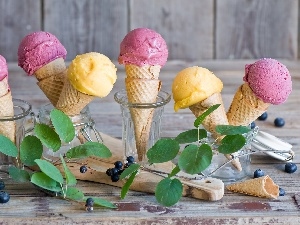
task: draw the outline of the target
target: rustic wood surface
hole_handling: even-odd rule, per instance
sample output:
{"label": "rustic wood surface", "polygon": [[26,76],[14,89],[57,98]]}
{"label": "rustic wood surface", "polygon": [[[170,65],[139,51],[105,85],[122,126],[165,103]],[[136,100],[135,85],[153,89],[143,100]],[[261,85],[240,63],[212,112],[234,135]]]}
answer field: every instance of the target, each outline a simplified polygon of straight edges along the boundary
{"label": "rustic wood surface", "polygon": [[119,51],[119,44],[128,31],[138,27],[147,27],[157,30],[165,39],[169,47],[169,59],[190,61],[212,59],[242,59],[268,57],[288,59],[296,59],[298,55],[298,20],[298,0],[267,0],[263,1],[257,0],[225,0],[207,1],[189,0],[186,4],[179,0],[151,1],[143,0],[23,0],[0,0],[0,53],[10,62],[16,62],[18,45],[21,39],[30,32],[41,30],[49,31],[59,38],[68,51],[67,60],[72,60],[77,54],[92,51],[98,51],[116,61]]}
{"label": "rustic wood surface", "polygon": [[[91,213],[85,212],[82,204],[67,201],[50,196],[30,184],[19,184],[8,180],[6,190],[11,194],[11,200],[7,203],[0,206],[0,224],[190,224],[300,224],[300,169],[293,174],[288,174],[283,171],[285,163],[261,154],[252,155],[251,172],[259,168],[263,170],[281,187],[286,190],[286,195],[274,200],[259,198],[233,193],[226,190],[224,196],[221,200],[213,202],[184,197],[174,207],[163,207],[156,202],[154,195],[141,192],[130,191],[126,199],[120,200],[120,188],[95,182],[79,181],[78,186],[86,195],[97,196],[115,202],[118,208],[114,210],[98,208]],[[289,98],[284,104],[270,107],[268,111],[269,116],[266,121],[257,121],[256,123],[262,130],[270,133],[292,144],[296,155],[294,162],[300,167],[300,125],[299,121],[300,87],[300,61],[281,61],[288,67],[292,75],[293,85],[293,91]],[[188,66],[197,65],[205,67],[209,69],[222,79],[224,86],[222,94],[227,109],[235,91],[242,82],[245,64],[254,62],[254,60],[238,60],[236,61],[205,61],[189,63],[179,62],[170,62],[162,69],[160,77],[163,83],[163,90],[170,91],[173,78],[177,72]],[[112,91],[106,98],[94,100],[90,105],[90,110],[98,128],[101,132],[117,138],[121,138],[121,127],[120,108],[113,98],[113,94],[124,87],[124,70],[122,66],[118,66],[118,79]],[[9,64],[9,81],[13,97],[26,100],[32,104],[34,113],[48,101],[36,84],[36,79],[28,76],[14,64]],[[165,108],[162,125],[162,137],[173,137],[182,131],[192,128],[194,117],[189,110],[181,110],[175,114],[172,100]],[[287,124],[281,128],[275,128],[272,121],[277,117],[283,117]],[[252,174],[248,174],[250,179]]]}

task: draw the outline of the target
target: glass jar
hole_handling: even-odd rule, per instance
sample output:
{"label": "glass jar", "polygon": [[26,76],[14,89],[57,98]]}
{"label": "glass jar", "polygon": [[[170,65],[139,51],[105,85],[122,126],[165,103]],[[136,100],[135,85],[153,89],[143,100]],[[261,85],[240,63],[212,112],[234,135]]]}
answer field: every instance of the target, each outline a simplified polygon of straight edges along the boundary
{"label": "glass jar", "polygon": [[170,100],[172,96],[168,93],[163,91],[159,91],[156,102],[152,103],[132,103],[128,102],[126,90],[122,90],[114,94],[115,101],[120,104],[122,119],[122,140],[124,151],[124,160],[129,156],[133,156],[138,163],[144,164],[147,162],[146,151],[142,151],[141,150],[139,154],[137,150],[137,145],[135,135],[135,128],[132,118],[131,114],[131,110],[139,110],[137,111],[145,110],[150,116],[149,117],[151,120],[149,131],[145,135],[144,139],[145,139],[146,150],[152,147],[155,143],[160,137],[161,129],[160,131],[161,124],[161,120],[165,104],[166,105]]}
{"label": "glass jar", "polygon": [[[25,133],[25,129],[24,124],[25,118],[30,112],[32,108],[30,104],[27,102],[23,100],[19,99],[14,99],[13,97],[14,116],[3,116],[5,115],[0,116],[0,120],[1,126],[5,127],[7,126],[11,126],[15,127],[11,130],[12,134],[12,138],[14,138],[14,142],[18,149],[19,149],[21,143],[24,137]],[[8,169],[11,166],[15,166],[19,168],[23,167],[19,159],[19,155],[18,157],[14,157],[8,156],[2,153],[0,153],[0,179],[5,179],[9,178]]]}
{"label": "glass jar", "polygon": [[[84,143],[88,141],[92,141],[103,142],[102,138],[99,132],[96,130],[94,121],[90,114],[89,108],[87,105],[78,115],[70,116],[71,121],[72,121],[75,128],[75,138],[71,142],[67,143],[62,142],[62,146],[58,151],[54,152],[50,149],[49,149],[44,146],[43,154],[43,158],[44,158],[50,161],[58,161],[60,154],[63,155],[70,149],[74,147]],[[54,109],[53,104],[48,104],[41,107],[36,118],[37,122],[52,126],[50,115],[51,110]]]}

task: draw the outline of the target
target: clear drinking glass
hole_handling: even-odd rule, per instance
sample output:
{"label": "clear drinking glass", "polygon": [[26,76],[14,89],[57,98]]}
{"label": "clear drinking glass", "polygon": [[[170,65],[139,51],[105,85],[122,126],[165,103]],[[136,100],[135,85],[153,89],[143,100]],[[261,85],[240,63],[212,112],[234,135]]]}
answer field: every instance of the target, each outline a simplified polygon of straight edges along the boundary
{"label": "clear drinking glass", "polygon": [[[14,116],[0,116],[0,120],[1,126],[5,127],[6,124],[14,122],[15,126],[15,132],[14,137],[15,135],[14,141],[18,149],[19,149],[21,143],[24,137],[25,133],[25,129],[24,124],[25,118],[30,112],[32,107],[29,103],[23,100],[19,99],[14,99],[13,97],[12,102],[13,100],[14,110]],[[19,157],[14,157],[8,156],[2,153],[0,153],[0,179],[9,179],[8,168],[13,165],[17,167],[22,168],[23,165],[21,163],[19,159]]]}
{"label": "clear drinking glass", "polygon": [[126,90],[122,90],[114,94],[114,98],[116,102],[120,104],[121,111],[122,117],[122,139],[124,151],[124,160],[129,156],[133,156],[136,160],[138,162],[143,164],[147,162],[146,152],[143,156],[138,156],[138,152],[137,150],[135,137],[134,126],[131,115],[130,109],[144,110],[142,109],[150,109],[154,110],[151,125],[149,135],[147,142],[147,149],[151,148],[160,137],[160,131],[162,114],[163,114],[164,107],[170,100],[172,96],[168,93],[163,91],[159,91],[157,99],[155,103],[140,103],[142,104],[134,103],[129,103],[127,97]]}

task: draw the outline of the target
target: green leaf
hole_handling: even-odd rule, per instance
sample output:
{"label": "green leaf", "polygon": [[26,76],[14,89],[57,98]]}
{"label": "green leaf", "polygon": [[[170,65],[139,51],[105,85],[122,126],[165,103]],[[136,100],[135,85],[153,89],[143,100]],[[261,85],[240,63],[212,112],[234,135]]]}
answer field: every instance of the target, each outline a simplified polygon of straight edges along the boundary
{"label": "green leaf", "polygon": [[25,182],[30,181],[30,174],[25,170],[20,169],[14,166],[10,166],[8,169],[9,174],[12,179],[18,182]]}
{"label": "green leaf", "polygon": [[194,125],[195,127],[199,127],[202,122],[203,122],[206,117],[220,106],[220,104],[215,104],[217,105],[214,105],[209,108],[194,121]]}
{"label": "green leaf", "polygon": [[[114,204],[104,199],[99,198],[95,197],[90,197],[93,198],[94,202],[94,205],[96,205],[104,207],[114,209],[118,207]],[[84,197],[85,202],[86,200],[89,197]]]}
{"label": "green leaf", "polygon": [[60,155],[60,157],[64,170],[64,172],[66,180],[66,184],[70,186],[75,185],[76,185],[77,181],[75,176],[74,175],[70,170],[66,164],[62,155]]}
{"label": "green leaf", "polygon": [[54,152],[60,149],[61,145],[61,141],[57,133],[49,126],[45,124],[36,124],[34,128],[34,131],[36,135],[46,147],[53,150]]}
{"label": "green leaf", "polygon": [[40,159],[36,159],[35,161],[38,165],[42,172],[44,173],[52,179],[56,181],[61,184],[63,183],[63,177],[59,170],[52,164],[49,162],[45,160]]}
{"label": "green leaf", "polygon": [[156,187],[155,194],[155,196],[158,202],[161,204],[165,206],[171,206],[177,203],[180,199],[182,195],[183,187],[182,183],[177,179],[164,178],[164,179],[159,182]]}
{"label": "green leaf", "polygon": [[121,173],[120,178],[120,179],[124,179],[125,178],[134,172],[139,170],[140,166],[139,164],[135,163],[133,164],[132,164]]}
{"label": "green leaf", "polygon": [[246,126],[241,126],[225,125],[217,125],[215,129],[216,131],[217,132],[222,135],[229,135],[242,134],[247,133],[252,130]]}
{"label": "green leaf", "polygon": [[151,163],[161,163],[169,161],[175,158],[177,155],[179,151],[180,147],[178,142],[172,139],[168,138],[164,139],[161,139],[156,142],[147,152],[148,162]]}
{"label": "green leaf", "polygon": [[31,166],[36,165],[35,161],[33,160],[38,159],[40,159],[42,156],[43,150],[43,146],[41,142],[37,137],[30,135],[29,135],[25,137],[21,143],[20,148],[20,158],[22,163],[27,166]]}
{"label": "green leaf", "polygon": [[42,172],[37,172],[33,174],[32,174],[31,178],[31,182],[36,185],[44,189],[49,190],[55,192],[61,192],[62,190],[60,186],[59,187],[59,183],[52,179],[44,173]]}
{"label": "green leaf", "polygon": [[168,176],[169,178],[174,176],[181,171],[180,170],[180,169],[178,165],[175,166],[177,167],[174,167],[170,174]]}
{"label": "green leaf", "polygon": [[244,136],[240,134],[235,134],[237,135],[227,135],[222,139],[221,143],[218,148],[218,150],[220,153],[227,154],[233,153],[239,150],[246,144],[246,140]]}
{"label": "green leaf", "polygon": [[72,141],[74,139],[75,135],[75,129],[71,120],[68,116],[61,111],[56,109],[53,109],[50,113],[50,117],[55,130],[61,139],[62,140],[67,143]]}
{"label": "green leaf", "polygon": [[200,145],[199,147],[193,144],[187,146],[182,152],[179,157],[178,164],[181,170],[185,171],[186,173],[193,174],[198,174],[209,166],[211,162],[213,153],[212,152],[211,148],[209,145],[205,144]]}
{"label": "green leaf", "polygon": [[66,198],[77,201],[82,200],[84,197],[84,195],[82,191],[77,188],[73,187],[68,187],[67,191],[66,192]]}
{"label": "green leaf", "polygon": [[181,133],[174,139],[181,144],[197,142],[199,140],[207,137],[207,131],[203,129],[193,129]]}
{"label": "green leaf", "polygon": [[130,187],[133,182],[136,175],[137,175],[138,171],[136,171],[132,173],[126,182],[123,186],[121,192],[121,199],[124,199],[125,198],[128,191]]}
{"label": "green leaf", "polygon": [[1,152],[6,155],[9,156],[13,157],[17,157],[18,155],[18,150],[15,144],[8,138],[2,135],[0,135],[0,152]]}
{"label": "green leaf", "polygon": [[69,158],[83,158],[91,156],[96,156],[102,158],[108,158],[112,156],[112,154],[110,150],[103,144],[98,142],[87,142],[82,145],[80,145],[70,149],[66,154],[66,157]]}

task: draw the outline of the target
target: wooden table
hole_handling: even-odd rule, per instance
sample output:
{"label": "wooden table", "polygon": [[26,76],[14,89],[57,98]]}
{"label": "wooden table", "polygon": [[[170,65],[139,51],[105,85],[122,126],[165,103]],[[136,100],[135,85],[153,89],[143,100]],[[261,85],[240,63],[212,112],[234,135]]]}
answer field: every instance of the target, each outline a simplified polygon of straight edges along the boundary
{"label": "wooden table", "polygon": [[[261,154],[252,155],[251,172],[259,168],[271,176],[275,183],[285,190],[286,195],[273,200],[236,194],[225,190],[225,195],[221,200],[214,202],[200,200],[184,197],[174,207],[163,207],[156,202],[154,195],[140,192],[130,191],[126,199],[120,200],[120,188],[93,182],[79,181],[78,185],[86,195],[97,196],[116,203],[118,208],[114,210],[98,208],[91,213],[86,212],[83,205],[50,196],[39,190],[31,184],[19,184],[12,181],[6,181],[6,189],[12,197],[9,202],[0,206],[0,224],[146,224],[257,224],[300,224],[300,169],[293,174],[288,174],[283,171],[285,163]],[[300,168],[300,125],[299,121],[300,89],[300,62],[282,61],[290,70],[293,81],[293,91],[289,98],[284,104],[270,107],[268,111],[268,119],[264,121],[255,122],[262,130],[270,133],[292,144],[296,155],[294,160]],[[222,93],[225,106],[227,109],[235,91],[242,82],[245,64],[254,62],[255,60],[242,61],[207,61],[190,63],[182,62],[170,62],[162,69],[160,77],[163,83],[162,89],[170,92],[173,78],[177,72],[188,66],[199,65],[207,68],[214,72],[224,82],[224,88]],[[119,105],[113,100],[113,94],[117,91],[124,88],[124,69],[118,66],[118,79],[111,93],[106,98],[94,100],[90,105],[90,110],[99,130],[104,133],[114,137],[121,138],[121,118]],[[36,84],[36,79],[32,77],[27,77],[23,71],[14,64],[9,64],[9,79],[13,97],[25,100],[32,104],[34,113],[38,108],[48,102],[46,98]],[[162,137],[174,137],[179,133],[193,127],[194,115],[188,110],[182,110],[176,113],[173,110],[173,100],[165,108],[162,124]],[[285,126],[277,129],[273,124],[275,117],[283,117],[286,122]]]}

